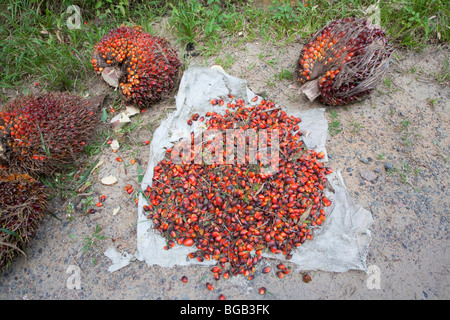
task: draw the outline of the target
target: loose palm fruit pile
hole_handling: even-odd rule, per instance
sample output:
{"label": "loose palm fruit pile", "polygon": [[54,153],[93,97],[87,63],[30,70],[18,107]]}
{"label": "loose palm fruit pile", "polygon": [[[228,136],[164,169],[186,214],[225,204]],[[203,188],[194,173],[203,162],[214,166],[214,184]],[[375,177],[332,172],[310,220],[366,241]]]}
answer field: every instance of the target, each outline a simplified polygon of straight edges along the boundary
{"label": "loose palm fruit pile", "polygon": [[95,47],[94,55],[91,61],[95,71],[99,74],[103,72],[105,68],[116,68],[119,72],[119,87],[126,102],[135,104],[139,107],[143,107],[151,103],[157,102],[166,95],[174,88],[180,65],[176,51],[171,47],[166,39],[148,34],[143,31],[141,27],[134,27],[123,26],[112,30],[105,36],[101,40]]}
{"label": "loose palm fruit pile", "polygon": [[35,180],[26,174],[18,175],[9,175],[2,172],[0,175],[0,255],[0,270],[4,268],[20,253],[24,253],[25,247],[33,236],[38,227],[43,215],[43,211],[45,210],[47,194],[43,184]]}
{"label": "loose palm fruit pile", "polygon": [[[202,147],[194,148],[188,160],[179,162],[177,157],[186,157],[177,150],[187,150],[174,147],[166,150],[165,157],[155,166],[152,184],[144,191],[149,201],[143,207],[143,211],[152,222],[154,227],[167,239],[166,250],[178,245],[194,247],[188,258],[202,261],[211,259],[217,261],[217,265],[211,269],[215,279],[242,274],[251,280],[264,251],[283,255],[289,260],[292,256],[292,250],[313,237],[313,230],[325,222],[325,207],[332,205],[323,192],[327,183],[326,176],[333,171],[319,162],[325,155],[306,148],[301,138],[302,134],[299,130],[300,118],[289,116],[272,102],[263,100],[258,105],[246,107],[243,99],[232,99],[223,115],[215,112],[208,112],[203,116],[193,115],[190,120],[204,121],[209,131],[222,132],[228,129],[253,131],[268,130],[266,149],[263,153],[275,148],[274,139],[278,139],[278,170],[268,173],[262,168],[273,165],[262,161],[261,154],[257,156],[258,161],[250,162],[246,155],[246,161],[229,163],[217,164],[217,160],[209,164],[194,162],[198,155],[206,152],[217,155],[216,150],[225,157],[230,155],[223,137],[218,144],[202,140]],[[239,149],[251,147],[252,140],[245,138],[233,143]],[[198,136],[191,132],[190,146],[194,146]],[[213,99],[211,104],[224,105],[223,99]],[[271,132],[278,132],[273,137]]]}
{"label": "loose palm fruit pile", "polygon": [[331,22],[311,37],[300,53],[297,65],[298,82],[301,84],[318,79],[317,94],[313,98],[317,95],[322,103],[334,106],[342,105],[367,98],[383,78],[389,63],[390,56],[393,51],[386,36],[385,32],[381,29],[370,25],[368,21],[363,19],[347,18]]}
{"label": "loose palm fruit pile", "polygon": [[66,165],[74,163],[83,149],[86,142],[95,131],[99,121],[98,105],[92,105],[88,100],[65,93],[51,93],[38,96],[27,96],[18,98],[8,103],[0,113],[0,167],[11,173],[27,173],[34,176],[41,174],[51,174]]}

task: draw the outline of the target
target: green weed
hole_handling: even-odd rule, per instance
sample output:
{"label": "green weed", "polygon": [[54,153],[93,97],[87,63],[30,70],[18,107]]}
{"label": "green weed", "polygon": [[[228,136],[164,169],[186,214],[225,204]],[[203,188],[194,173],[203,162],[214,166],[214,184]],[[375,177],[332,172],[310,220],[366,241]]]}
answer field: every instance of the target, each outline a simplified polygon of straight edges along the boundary
{"label": "green weed", "polygon": [[[109,238],[102,234],[102,229],[97,223],[91,236],[85,236],[83,240],[82,252],[85,254],[91,251],[94,253],[99,250],[98,247],[100,246],[100,242]],[[92,259],[92,264],[95,264],[96,260],[94,256]]]}
{"label": "green weed", "polygon": [[280,72],[277,75],[278,80],[292,80],[294,75],[292,71],[288,70],[289,69],[282,68]]}
{"label": "green weed", "polygon": [[333,110],[330,110],[330,115],[331,121],[329,124],[329,132],[331,136],[334,136],[338,134],[343,131],[343,128],[339,120],[338,121],[338,116],[337,111]]}
{"label": "green weed", "polygon": [[365,126],[364,126],[357,122],[356,121],[352,121],[351,125],[352,125],[353,129],[352,127],[352,132],[356,134],[359,133],[364,129],[365,129]]}

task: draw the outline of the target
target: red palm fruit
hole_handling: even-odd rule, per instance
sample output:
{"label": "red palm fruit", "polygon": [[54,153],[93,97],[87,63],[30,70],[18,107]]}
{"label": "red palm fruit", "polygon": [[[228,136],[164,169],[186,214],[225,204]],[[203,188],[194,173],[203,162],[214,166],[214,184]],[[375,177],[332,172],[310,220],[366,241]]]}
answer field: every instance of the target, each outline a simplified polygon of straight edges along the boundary
{"label": "red palm fruit", "polygon": [[307,283],[311,281],[311,276],[307,274],[304,274],[302,277],[303,282]]}
{"label": "red palm fruit", "polygon": [[264,295],[266,292],[266,288],[264,287],[262,287],[258,289],[259,293],[262,295]]}
{"label": "red palm fruit", "polygon": [[282,270],[286,269],[285,265],[281,263],[277,265],[277,268],[281,270]]}
{"label": "red palm fruit", "polygon": [[269,267],[265,267],[262,271],[262,273],[266,273],[270,272],[271,268]]}
{"label": "red palm fruit", "polygon": [[[228,279],[231,274],[235,276],[242,275],[249,279],[253,278],[263,250],[268,250],[275,254],[284,254],[288,260],[292,255],[292,250],[311,238],[312,231],[325,221],[325,207],[331,203],[325,196],[326,175],[331,171],[318,161],[320,156],[318,152],[307,149],[299,138],[301,134],[295,132],[301,119],[290,116],[283,111],[275,108],[275,103],[263,100],[257,105],[246,107],[243,99],[236,99],[236,107],[222,115],[215,112],[208,112],[207,129],[226,130],[230,128],[258,130],[261,126],[280,129],[279,140],[280,155],[279,170],[271,175],[264,174],[255,166],[245,163],[237,165],[197,164],[193,162],[180,164],[174,162],[172,157],[180,155],[174,152],[175,148],[167,149],[162,160],[154,168],[152,187],[146,191],[153,209],[146,211],[147,218],[153,222],[154,229],[168,239],[172,239],[179,244],[190,244],[197,249],[188,255],[190,259],[195,258],[200,262],[214,259],[218,264],[210,269],[214,274],[214,279]],[[207,141],[193,152],[215,151],[208,149],[213,145]],[[238,148],[242,142],[252,144],[250,137],[244,141],[242,137],[235,140]],[[285,267],[276,276],[284,277],[290,271]],[[266,267],[262,272],[269,272],[270,268]],[[216,102],[216,108],[220,108],[220,102]],[[223,141],[224,151],[227,142]],[[254,159],[260,161],[258,154]],[[226,131],[222,135],[226,139]]]}
{"label": "red palm fruit", "polygon": [[113,29],[96,44],[91,62],[94,70],[112,85],[118,87],[125,101],[141,108],[158,101],[170,94],[178,80],[180,63],[176,52],[164,38],[151,35],[143,31],[142,27],[123,26]]}
{"label": "red palm fruit", "polygon": [[0,233],[0,269],[6,269],[17,255],[24,254],[25,249],[30,240],[34,237],[35,233],[38,228],[47,205],[47,193],[43,184],[35,180],[27,174],[15,175],[17,174],[9,174],[4,171],[0,170],[0,227],[2,230]]}
{"label": "red palm fruit", "polygon": [[10,172],[19,173],[27,173],[34,176],[41,175],[49,175],[57,171],[61,171],[75,163],[83,150],[87,140],[91,138],[96,131],[100,121],[99,112],[104,96],[87,99],[65,93],[51,93],[38,96],[24,96],[11,101],[0,111],[0,165],[7,167]]}

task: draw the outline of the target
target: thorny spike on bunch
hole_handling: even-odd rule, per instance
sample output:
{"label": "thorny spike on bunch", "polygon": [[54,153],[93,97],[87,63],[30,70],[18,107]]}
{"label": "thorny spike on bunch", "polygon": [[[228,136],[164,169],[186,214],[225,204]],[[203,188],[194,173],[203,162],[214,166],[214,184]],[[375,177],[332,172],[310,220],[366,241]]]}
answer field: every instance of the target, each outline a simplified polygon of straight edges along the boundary
{"label": "thorny spike on bunch", "polygon": [[[260,169],[265,165],[258,156],[258,163],[251,163],[247,157],[245,163],[236,162],[238,156],[234,155],[234,164],[199,164],[194,161],[197,155],[207,151],[217,154],[210,141],[202,141],[202,147],[195,148],[195,134],[191,132],[191,141],[184,146],[193,147],[190,160],[182,163],[173,160],[183,156],[174,148],[167,149],[164,159],[155,166],[152,186],[148,186],[144,193],[149,201],[143,207],[144,214],[152,221],[154,226],[168,241],[167,250],[178,244],[197,248],[187,256],[191,259],[217,261],[217,265],[211,269],[216,280],[222,276],[226,279],[231,275],[242,274],[251,279],[264,251],[285,255],[288,260],[293,256],[291,251],[312,237],[313,229],[325,222],[325,207],[332,205],[323,192],[327,182],[326,175],[333,172],[319,161],[325,156],[304,146],[298,126],[302,119],[288,115],[272,102],[263,100],[256,106],[246,107],[244,100],[239,99],[226,105],[230,107],[223,115],[213,112],[207,112],[205,122],[208,129],[223,132],[227,129],[250,130],[279,130],[279,170],[271,175]],[[255,142],[245,138],[234,141],[234,147],[247,149]],[[216,147],[223,150],[224,159],[229,155],[224,138]],[[273,139],[268,133],[264,151],[270,151]],[[199,119],[200,115],[193,115],[192,120]],[[265,268],[262,273],[267,273],[270,268]],[[218,98],[210,103],[217,104]]]}
{"label": "thorny spike on bunch", "polygon": [[28,173],[34,176],[41,174],[51,174],[69,164],[73,164],[83,149],[86,142],[94,133],[100,120],[98,114],[98,105],[94,105],[88,100],[65,93],[51,93],[38,96],[28,96],[17,98],[6,105],[0,113],[0,166],[14,173]]}
{"label": "thorny spike on bunch", "polygon": [[19,254],[24,252],[26,246],[37,230],[47,204],[47,193],[44,185],[25,174],[20,175],[10,174],[0,170],[0,230],[0,266],[0,270],[7,267],[12,260]]}
{"label": "thorny spike on bunch", "polygon": [[143,31],[142,27],[137,26],[133,28],[126,26],[122,26],[112,30],[97,43],[94,48],[95,50],[91,62],[95,71],[100,75],[105,68],[111,67],[118,68],[121,74],[119,81],[119,88],[123,96],[127,102],[136,104],[138,107],[143,108],[147,105],[158,101],[166,95],[174,88],[180,65],[175,49],[171,48],[166,39],[148,34]]}
{"label": "thorny spike on bunch", "polygon": [[387,68],[392,49],[384,31],[374,26],[369,25],[368,21],[363,19],[346,18],[331,22],[315,34],[311,38],[303,48],[297,63],[297,70],[298,80],[300,84],[317,79],[320,93],[319,99],[325,104],[337,106],[365,99],[383,78]]}

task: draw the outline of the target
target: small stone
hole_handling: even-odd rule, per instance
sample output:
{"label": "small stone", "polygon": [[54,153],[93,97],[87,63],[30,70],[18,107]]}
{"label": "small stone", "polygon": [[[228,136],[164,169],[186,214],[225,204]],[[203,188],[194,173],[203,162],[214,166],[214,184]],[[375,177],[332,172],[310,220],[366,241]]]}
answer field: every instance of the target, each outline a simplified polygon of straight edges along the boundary
{"label": "small stone", "polygon": [[388,171],[393,171],[394,169],[393,165],[390,163],[386,163],[384,166],[385,170]]}
{"label": "small stone", "polygon": [[365,158],[362,158],[359,160],[365,164],[366,164],[370,161],[369,160]]}
{"label": "small stone", "polygon": [[360,170],[360,174],[363,179],[366,180],[370,182],[375,181],[375,180],[377,177],[377,176],[373,171],[367,170]]}

